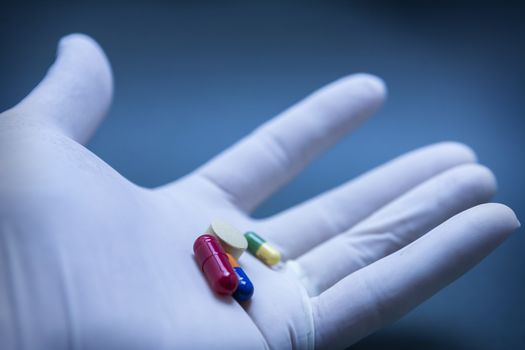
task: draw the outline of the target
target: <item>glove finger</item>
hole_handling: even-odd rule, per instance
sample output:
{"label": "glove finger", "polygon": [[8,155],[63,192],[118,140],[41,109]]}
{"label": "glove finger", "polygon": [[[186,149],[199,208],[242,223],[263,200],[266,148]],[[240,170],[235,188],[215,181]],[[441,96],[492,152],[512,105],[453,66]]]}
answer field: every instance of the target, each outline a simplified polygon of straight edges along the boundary
{"label": "glove finger", "polygon": [[317,295],[348,275],[371,263],[388,255],[410,243],[452,216],[476,205],[487,202],[493,195],[496,189],[496,181],[489,169],[479,165],[470,164],[456,167],[428,180],[384,207],[351,229],[318,246],[302,256],[296,261],[300,268],[301,275],[310,295]]}
{"label": "glove finger", "polygon": [[436,175],[457,165],[474,162],[476,158],[472,150],[461,144],[450,142],[445,142],[422,148],[406,154],[391,161],[347,183],[264,221],[261,230],[267,238],[280,248],[285,258],[295,258],[334,236],[344,232],[382,207],[419,184]]}
{"label": "glove finger", "polygon": [[316,156],[357,126],[382,104],[385,93],[384,85],[378,78],[363,74],[357,74],[337,81],[320,90],[274,119],[263,125],[245,138],[197,170],[197,174],[206,178],[215,184],[230,196],[230,200],[243,211],[251,211],[262,201],[287,182],[310,162]]}
{"label": "glove finger", "polygon": [[56,128],[73,139],[81,143],[86,142],[104,117],[111,103],[113,87],[111,68],[105,54],[94,40],[84,34],[71,34],[61,39],[58,48],[57,57],[55,62],[48,71],[44,79],[16,106],[5,112],[5,115],[26,120],[34,120],[47,126]]}
{"label": "glove finger", "polygon": [[317,348],[342,348],[355,342],[383,326],[396,320],[429,297],[459,277],[480,261],[508,237],[520,224],[512,210],[501,204],[490,203],[478,206],[458,214],[419,239],[398,251],[348,276],[320,295],[311,299]]}

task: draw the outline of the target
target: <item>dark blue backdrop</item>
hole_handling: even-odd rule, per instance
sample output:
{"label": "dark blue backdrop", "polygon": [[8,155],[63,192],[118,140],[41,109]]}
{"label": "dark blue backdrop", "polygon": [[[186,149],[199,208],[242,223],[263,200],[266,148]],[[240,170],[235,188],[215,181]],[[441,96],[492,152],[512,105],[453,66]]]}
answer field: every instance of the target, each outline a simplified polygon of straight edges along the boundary
{"label": "dark blue backdrop", "polygon": [[[390,90],[388,102],[375,118],[312,165],[296,180],[257,211],[258,216],[271,214],[343,182],[399,154],[429,143],[445,140],[463,141],[476,150],[480,160],[494,171],[499,181],[499,192],[495,199],[513,207],[522,221],[525,216],[523,148],[524,150],[525,16],[520,5],[470,2],[444,2],[430,6],[409,2],[305,4],[301,3],[245,5],[239,4],[119,3],[106,1],[101,3],[77,4],[62,3],[3,5],[0,11],[1,54],[0,59],[0,111],[12,106],[38,82],[53,59],[57,40],[69,32],[84,32],[97,39],[106,51],[113,65],[116,87],[114,104],[109,116],[88,147],[128,178],[144,186],[157,186],[185,174],[266,120],[318,87],[348,73],[365,71],[384,77]],[[523,232],[518,232],[476,268],[400,321],[356,345],[355,349],[405,348],[448,349],[516,349],[525,347],[525,261]]]}

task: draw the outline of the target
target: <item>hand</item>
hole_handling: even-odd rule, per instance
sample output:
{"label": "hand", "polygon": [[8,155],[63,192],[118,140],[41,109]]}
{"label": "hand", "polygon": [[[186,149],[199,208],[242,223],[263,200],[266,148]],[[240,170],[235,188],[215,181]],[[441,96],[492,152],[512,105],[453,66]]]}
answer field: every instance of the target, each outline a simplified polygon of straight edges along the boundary
{"label": "hand", "polygon": [[[449,142],[433,145],[408,153],[324,194],[262,221],[249,217],[253,209],[299,172],[307,163],[360,124],[382,103],[386,91],[380,79],[364,74],[353,75],[332,83],[261,127],[193,173],[161,188],[145,189],[131,183],[83,146],[107,111],[112,95],[111,69],[102,51],[89,37],[76,34],[62,39],[57,60],[43,81],[18,105],[2,114],[0,120],[0,310],[0,337],[3,349],[66,348],[105,349],[222,348],[343,348],[398,318],[464,273],[501,243],[519,224],[512,210],[500,204],[485,204],[495,191],[495,180],[489,169],[477,164],[474,153],[464,145]],[[192,244],[214,218],[224,219],[244,230],[255,230],[280,250],[286,263],[281,269],[270,269],[247,253],[239,259],[256,288],[252,301],[243,307],[230,298],[214,295],[192,257]]]}

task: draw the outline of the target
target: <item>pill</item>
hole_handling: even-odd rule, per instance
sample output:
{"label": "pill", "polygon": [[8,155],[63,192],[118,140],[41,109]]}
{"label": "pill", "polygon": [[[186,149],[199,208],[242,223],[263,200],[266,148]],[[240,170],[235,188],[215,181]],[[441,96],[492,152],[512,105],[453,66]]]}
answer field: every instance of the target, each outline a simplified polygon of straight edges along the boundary
{"label": "pill", "polygon": [[219,294],[232,295],[235,291],[238,285],[238,278],[236,273],[228,260],[227,256],[216,237],[205,233],[196,239],[193,246],[194,253],[198,264],[213,290]]}
{"label": "pill", "polygon": [[259,259],[268,265],[272,266],[280,262],[281,257],[279,252],[273,247],[269,244],[261,237],[254,232],[250,231],[244,234],[245,237],[248,243],[248,247],[247,249]]}
{"label": "pill", "polygon": [[237,275],[238,279],[238,284],[237,288],[232,296],[239,302],[243,302],[249,300],[252,296],[254,292],[254,287],[252,283],[244,271],[235,258],[231,255],[227,253],[228,259],[230,263]]}
{"label": "pill", "polygon": [[233,226],[227,223],[218,220],[214,220],[211,224],[208,229],[208,233],[216,236],[219,240],[225,251],[233,256],[238,259],[246,249],[248,244],[247,240],[239,230]]}

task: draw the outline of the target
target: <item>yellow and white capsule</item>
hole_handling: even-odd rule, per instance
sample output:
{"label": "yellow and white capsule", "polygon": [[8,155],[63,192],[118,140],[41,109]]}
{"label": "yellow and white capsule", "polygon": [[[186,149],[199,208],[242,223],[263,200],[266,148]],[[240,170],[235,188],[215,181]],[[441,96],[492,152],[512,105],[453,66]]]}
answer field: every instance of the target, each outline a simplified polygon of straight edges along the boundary
{"label": "yellow and white capsule", "polygon": [[275,265],[280,262],[281,256],[278,250],[277,250],[269,244],[261,237],[254,232],[250,231],[244,234],[248,244],[248,251],[254,255],[260,260],[266,264],[270,266]]}

